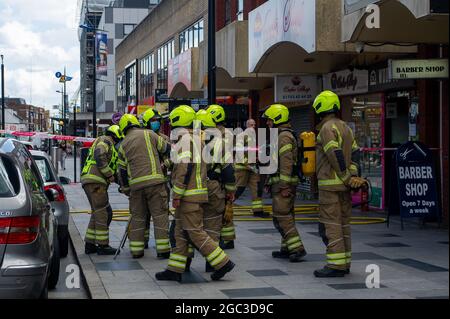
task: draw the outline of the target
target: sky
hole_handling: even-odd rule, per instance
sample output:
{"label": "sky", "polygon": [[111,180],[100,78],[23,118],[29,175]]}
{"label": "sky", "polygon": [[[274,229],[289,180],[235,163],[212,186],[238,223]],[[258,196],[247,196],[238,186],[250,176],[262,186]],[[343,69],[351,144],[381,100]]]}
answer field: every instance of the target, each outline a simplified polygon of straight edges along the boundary
{"label": "sky", "polygon": [[29,104],[45,107],[50,110],[53,105],[61,104],[62,96],[55,91],[61,90],[61,85],[55,75],[57,71],[63,72],[65,65],[67,69],[67,75],[73,76],[73,80],[67,83],[67,93],[70,100],[78,88],[80,81],[80,71],[79,62],[80,56],[78,35],[77,6],[77,0],[0,0],[0,54],[4,55],[5,73],[5,97],[23,97]]}

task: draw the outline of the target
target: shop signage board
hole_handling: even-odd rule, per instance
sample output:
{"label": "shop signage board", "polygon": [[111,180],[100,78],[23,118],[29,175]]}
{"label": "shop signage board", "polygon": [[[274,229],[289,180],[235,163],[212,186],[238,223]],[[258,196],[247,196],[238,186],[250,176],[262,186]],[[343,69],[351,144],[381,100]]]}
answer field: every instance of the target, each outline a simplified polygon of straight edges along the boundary
{"label": "shop signage board", "polygon": [[345,70],[337,72],[330,73],[323,76],[323,90],[330,90],[341,96],[348,95],[359,94],[363,94],[369,92],[369,74],[368,70]]}
{"label": "shop signage board", "polygon": [[275,76],[275,102],[279,103],[294,102],[305,101],[309,101],[314,100],[317,95],[318,95],[320,90],[317,76],[305,76],[295,75],[293,76]]}
{"label": "shop signage board", "polygon": [[417,217],[425,219],[432,216],[439,217],[439,205],[437,191],[436,175],[433,154],[431,150],[423,144],[419,142],[408,142],[398,148],[394,155],[395,162],[391,178],[391,187],[392,193],[389,208],[389,215],[400,214],[401,218],[408,218]]}
{"label": "shop signage board", "polygon": [[389,73],[389,69],[388,66],[381,67],[369,69],[369,92],[381,92],[391,90],[400,90],[404,89],[415,88],[416,84],[415,80],[411,79],[405,80],[395,80],[390,78]]}
{"label": "shop signage board", "polygon": [[428,59],[426,60],[415,59],[411,60],[390,60],[389,65],[390,79],[423,79],[444,78],[448,78],[449,74],[449,65],[447,59]]}
{"label": "shop signage board", "polygon": [[168,68],[168,94],[170,95],[177,84],[181,83],[185,85],[188,91],[192,91],[192,50],[187,50],[169,61]]}
{"label": "shop signage board", "polygon": [[263,56],[275,45],[282,42],[291,42],[298,45],[310,54],[316,50],[316,5],[315,1],[296,0],[270,0],[249,13],[249,73],[254,72],[257,65]]}

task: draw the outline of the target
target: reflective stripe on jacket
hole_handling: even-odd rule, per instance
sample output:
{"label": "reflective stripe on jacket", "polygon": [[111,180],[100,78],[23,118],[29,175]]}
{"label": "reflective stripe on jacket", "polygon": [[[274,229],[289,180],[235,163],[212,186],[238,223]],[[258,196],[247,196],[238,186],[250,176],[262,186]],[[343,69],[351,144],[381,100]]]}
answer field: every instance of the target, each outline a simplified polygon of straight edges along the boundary
{"label": "reflective stripe on jacket", "polygon": [[119,179],[122,187],[130,188],[130,190],[139,190],[149,186],[160,184],[165,182],[165,177],[162,171],[160,158],[165,154],[168,148],[168,143],[154,132],[149,130],[136,128],[131,128],[127,133],[119,148],[119,158],[118,162],[119,166]]}
{"label": "reflective stripe on jacket", "polygon": [[298,143],[290,124],[284,124],[279,127],[278,144],[278,170],[276,174],[272,175],[269,179],[269,184],[282,188],[286,188],[296,186],[299,182],[298,171],[297,173],[298,165]]}
{"label": "reflective stripe on jacket", "polygon": [[352,176],[358,176],[358,167],[352,161],[352,152],[359,148],[354,138],[353,132],[347,124],[333,115],[329,115],[318,125],[319,133],[317,139],[316,151],[317,157],[317,173],[319,189],[331,191],[344,191],[348,190],[346,184]]}
{"label": "reflective stripe on jacket", "polygon": [[180,147],[177,153],[177,157],[174,161],[174,165],[172,171],[172,185],[173,199],[181,199],[188,202],[197,203],[204,203],[208,201],[207,176],[207,167],[205,161],[202,160],[203,141],[198,141],[194,142],[192,134],[193,134],[193,130],[189,129],[187,134],[182,135],[176,146],[180,146]]}
{"label": "reflective stripe on jacket", "polygon": [[108,178],[114,176],[117,170],[117,165],[118,155],[114,145],[114,141],[112,137],[108,136],[102,136],[96,139],[89,151],[89,154],[82,172],[81,179],[82,184],[95,184],[99,183],[107,185],[109,184]]}

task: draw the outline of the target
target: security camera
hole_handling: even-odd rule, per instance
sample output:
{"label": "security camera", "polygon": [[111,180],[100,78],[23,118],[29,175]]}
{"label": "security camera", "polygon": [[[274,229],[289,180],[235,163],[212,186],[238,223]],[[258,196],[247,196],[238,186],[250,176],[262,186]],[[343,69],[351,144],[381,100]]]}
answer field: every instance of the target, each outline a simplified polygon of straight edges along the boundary
{"label": "security camera", "polygon": [[356,42],[355,45],[355,51],[359,54],[363,53],[365,49],[365,44],[362,42]]}

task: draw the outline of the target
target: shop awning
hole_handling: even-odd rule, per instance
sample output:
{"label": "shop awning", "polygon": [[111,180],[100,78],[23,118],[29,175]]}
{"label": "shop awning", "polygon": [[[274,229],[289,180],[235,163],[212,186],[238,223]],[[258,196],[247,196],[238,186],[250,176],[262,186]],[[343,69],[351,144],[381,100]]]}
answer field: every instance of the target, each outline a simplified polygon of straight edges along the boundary
{"label": "shop awning", "polygon": [[[379,43],[405,43],[448,44],[449,40],[449,18],[448,1],[436,0],[344,0],[345,9],[342,19],[342,42]],[[371,4],[377,5],[379,8],[380,28],[368,28],[366,22],[372,12],[366,13],[366,7]]]}

